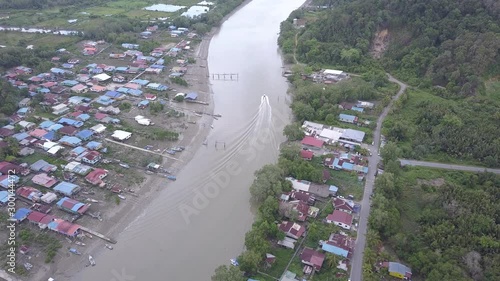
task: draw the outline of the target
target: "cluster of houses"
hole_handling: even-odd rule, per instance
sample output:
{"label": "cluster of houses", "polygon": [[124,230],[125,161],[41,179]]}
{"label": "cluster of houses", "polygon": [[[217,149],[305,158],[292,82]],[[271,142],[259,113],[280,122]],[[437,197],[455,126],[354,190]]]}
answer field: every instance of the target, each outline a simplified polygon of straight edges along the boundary
{"label": "cluster of houses", "polygon": [[340,70],[325,69],[318,72],[313,73],[309,75],[303,75],[303,79],[308,79],[313,81],[316,83],[332,84],[350,78],[349,74],[345,72]]}
{"label": "cluster of houses", "polygon": [[314,139],[318,141],[317,143],[305,144],[303,145],[309,145],[313,149],[317,148],[317,149],[321,148],[323,144],[333,144],[338,143],[346,146],[347,147],[353,147],[357,145],[361,145],[363,141],[365,136],[365,132],[353,129],[346,129],[335,127],[333,127],[313,122],[305,121],[302,127],[305,133],[308,140],[312,140]]}
{"label": "cluster of houses", "polygon": [[[307,226],[304,222],[309,218],[314,218],[318,215],[319,209],[314,206],[316,199],[314,195],[308,192],[302,190],[298,190],[296,185],[294,185],[294,190],[280,195],[280,212],[283,216],[294,219],[294,221],[282,221],[278,226],[279,230],[285,234],[285,238],[277,243],[283,247],[291,249],[296,249],[298,240],[303,237],[307,230]],[[318,241],[319,246],[318,249],[314,249],[306,247],[300,251],[300,259],[303,265],[303,273],[308,275],[315,271],[320,271],[325,260],[326,253],[334,254],[340,257],[341,261],[337,267],[346,271],[354,249],[355,239],[351,237],[343,231],[337,233],[333,233],[324,241]],[[337,225],[346,230],[351,230],[355,208],[353,202],[339,197],[335,197],[330,201],[334,208],[333,214],[329,214],[324,222]]]}
{"label": "cluster of houses", "polygon": [[[349,235],[349,231],[354,230],[353,223],[355,213],[359,212],[359,207],[355,205],[353,201],[336,195],[337,188],[332,186],[330,190],[334,197],[329,200],[333,207],[333,212],[327,216],[323,222],[329,224],[333,224],[343,229],[343,230],[331,234],[323,240],[318,241],[319,247],[315,249],[307,247],[305,247],[299,251],[300,260],[303,265],[303,274],[309,275],[322,269],[326,258],[326,254],[328,253],[338,256],[339,262],[337,268],[347,272],[352,257],[356,242],[355,238]],[[318,215],[319,209],[315,207],[316,197],[311,193],[304,191],[304,186],[311,184],[304,181],[298,181],[291,178],[286,178],[292,182],[293,190],[290,192],[284,193],[280,196],[279,209],[281,215],[290,219],[290,220],[280,222],[277,228],[285,234],[285,238],[277,243],[280,246],[291,249],[295,249],[298,244],[298,240],[302,238],[307,231],[307,224],[304,222],[309,218],[314,218]],[[387,267],[390,275],[401,279],[410,280],[411,276],[411,269],[399,263],[389,262],[391,263],[383,263],[380,267]],[[297,280],[294,273],[288,272],[279,280]],[[274,256],[266,257],[266,263],[274,262]]]}

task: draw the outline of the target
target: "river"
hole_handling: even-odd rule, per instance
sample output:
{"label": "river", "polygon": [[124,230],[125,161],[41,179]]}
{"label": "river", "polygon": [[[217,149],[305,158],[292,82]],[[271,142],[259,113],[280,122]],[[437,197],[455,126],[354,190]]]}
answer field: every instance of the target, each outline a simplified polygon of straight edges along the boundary
{"label": "river", "polygon": [[212,39],[209,50],[208,65],[211,73],[239,73],[238,81],[213,81],[215,112],[223,116],[214,122],[212,130],[207,139],[208,145],[200,148],[192,159],[177,176],[178,180],[171,184],[146,206],[140,218],[134,221],[117,237],[118,243],[113,251],[106,251],[98,256],[97,266],[84,269],[73,280],[148,281],[200,281],[209,280],[215,268],[221,264],[229,264],[230,259],[239,255],[244,250],[244,235],[251,227],[254,217],[251,211],[249,189],[254,177],[254,172],[266,164],[276,162],[279,152],[279,144],[284,141],[282,130],[291,118],[287,94],[288,84],[282,76],[282,63],[277,44],[279,25],[291,12],[302,4],[305,0],[254,0],[231,16]]}

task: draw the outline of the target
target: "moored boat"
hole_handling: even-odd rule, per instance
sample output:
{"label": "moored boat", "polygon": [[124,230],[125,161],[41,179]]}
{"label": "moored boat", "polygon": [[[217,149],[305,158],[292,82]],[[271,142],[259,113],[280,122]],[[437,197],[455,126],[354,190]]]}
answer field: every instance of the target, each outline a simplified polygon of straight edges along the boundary
{"label": "moored boat", "polygon": [[81,254],[78,250],[74,248],[70,248],[69,251],[70,252],[76,255],[81,255]]}
{"label": "moored boat", "polygon": [[95,266],[96,265],[95,261],[91,255],[89,255],[89,261],[91,266]]}
{"label": "moored boat", "polygon": [[110,250],[113,250],[113,247],[111,245],[107,244],[105,244],[105,247]]}
{"label": "moored boat", "polygon": [[166,177],[168,178],[167,179],[174,181],[176,180],[176,176],[170,175]]}

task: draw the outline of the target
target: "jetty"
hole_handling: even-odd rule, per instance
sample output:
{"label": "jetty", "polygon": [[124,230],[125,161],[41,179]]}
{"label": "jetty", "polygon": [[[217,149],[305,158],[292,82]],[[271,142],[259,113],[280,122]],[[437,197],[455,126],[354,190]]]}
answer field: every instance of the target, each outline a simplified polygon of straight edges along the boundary
{"label": "jetty", "polygon": [[115,244],[117,243],[117,241],[102,234],[87,228],[82,226],[83,227],[80,227],[81,230],[88,233],[92,235],[100,238],[110,243]]}
{"label": "jetty", "polygon": [[212,78],[212,80],[216,80],[231,81],[238,81],[239,79],[239,74],[237,73],[213,73],[215,74],[211,74]]}

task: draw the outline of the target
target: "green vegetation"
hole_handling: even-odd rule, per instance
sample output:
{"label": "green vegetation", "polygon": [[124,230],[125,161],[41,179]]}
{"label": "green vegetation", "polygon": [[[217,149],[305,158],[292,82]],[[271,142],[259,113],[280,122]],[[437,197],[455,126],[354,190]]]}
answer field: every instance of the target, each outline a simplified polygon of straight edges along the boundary
{"label": "green vegetation", "polygon": [[158,102],[151,102],[149,105],[150,112],[154,115],[155,115],[160,112],[164,109],[164,105],[162,103]]}
{"label": "green vegetation", "polygon": [[[438,170],[419,168],[399,170],[396,174],[386,172],[375,181],[376,193],[373,199],[373,208],[369,223],[370,230],[367,236],[368,247],[365,252],[364,280],[379,280],[374,265],[382,259],[395,259],[399,258],[412,267],[415,279],[419,277],[425,280],[496,280],[500,273],[498,225],[494,219],[500,210],[494,199],[500,196],[496,187],[500,185],[500,176],[485,173],[477,174],[458,172],[445,172]],[[382,241],[385,245],[386,251],[379,251]]]}
{"label": "green vegetation", "polygon": [[173,83],[183,86],[187,87],[188,85],[187,81],[180,77],[171,77],[170,79],[172,83]]}
{"label": "green vegetation", "polygon": [[[381,62],[385,69],[414,85],[423,84],[432,84],[444,86],[448,91],[464,96],[472,95],[477,92],[484,92],[484,85],[480,77],[493,72],[498,73],[498,47],[500,43],[498,16],[500,15],[500,8],[495,1],[471,1],[467,0],[451,1],[446,0],[437,2],[432,0],[414,1],[379,0],[368,0],[342,1],[325,1],[336,7],[317,14],[318,20],[310,22],[307,27],[298,34],[297,56],[300,61],[312,64],[333,65],[345,70],[358,71],[371,68],[379,63],[369,57],[373,40],[380,31],[387,31],[389,35],[389,46]],[[308,12],[300,10],[293,12],[286,22],[282,23],[282,34],[279,41],[286,53],[293,53],[295,32],[292,23],[292,18],[307,18]]]}
{"label": "green vegetation", "polygon": [[471,98],[459,99],[446,98],[444,90],[437,89],[425,91],[414,89],[410,89],[395,103],[391,114],[386,120],[384,126],[385,134],[389,140],[397,142],[402,150],[402,156],[408,158],[460,163],[452,159],[459,159],[477,165],[483,165],[491,167],[500,167],[500,131],[498,125],[500,121],[500,99],[495,100],[487,96],[482,95]]}
{"label": "green vegetation", "polygon": [[212,281],[244,281],[248,279],[244,278],[242,273],[238,268],[233,266],[221,265],[216,269],[214,274],[211,278]]}
{"label": "green vegetation", "polygon": [[159,128],[154,128],[147,132],[146,132],[145,136],[147,139],[156,140],[167,140],[174,141],[178,139],[179,135],[177,132],[174,132],[166,130]]}
{"label": "green vegetation", "polygon": [[22,243],[27,245],[36,244],[37,246],[42,247],[43,251],[46,253],[46,257],[45,262],[48,263],[52,262],[54,257],[56,256],[57,252],[62,246],[59,240],[53,237],[47,233],[34,233],[27,229],[21,229],[19,233],[19,237]]}

